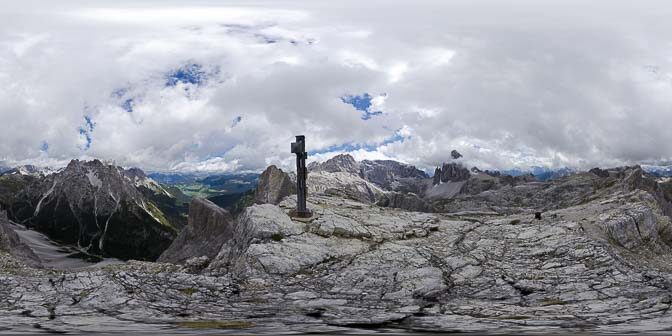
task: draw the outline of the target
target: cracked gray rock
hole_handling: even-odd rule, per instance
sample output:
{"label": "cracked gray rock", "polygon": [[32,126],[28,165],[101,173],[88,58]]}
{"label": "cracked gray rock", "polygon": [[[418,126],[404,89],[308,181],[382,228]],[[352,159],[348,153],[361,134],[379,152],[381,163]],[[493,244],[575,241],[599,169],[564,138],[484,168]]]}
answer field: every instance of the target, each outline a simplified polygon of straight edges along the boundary
{"label": "cracked gray rock", "polygon": [[[672,224],[657,193],[636,170],[627,169],[605,178],[586,173],[547,183],[536,182],[504,187],[499,191],[452,200],[459,205],[482,205],[447,213],[425,213],[386,208],[322,192],[311,193],[307,201],[315,216],[309,219],[294,219],[287,215],[297,201],[290,195],[277,205],[255,205],[247,209],[235,223],[231,235],[208,266],[199,271],[198,259],[185,266],[157,263],[137,262],[76,271],[59,271],[30,267],[5,252],[0,252],[0,325],[12,331],[35,331],[33,324],[50,331],[89,331],[98,330],[182,332],[185,321],[237,321],[251,332],[292,331],[356,331],[361,327],[443,332],[593,332],[664,331],[671,324],[672,248]],[[533,211],[552,199],[555,203],[545,206],[542,220],[534,220]],[[495,196],[502,198],[495,212]]]}

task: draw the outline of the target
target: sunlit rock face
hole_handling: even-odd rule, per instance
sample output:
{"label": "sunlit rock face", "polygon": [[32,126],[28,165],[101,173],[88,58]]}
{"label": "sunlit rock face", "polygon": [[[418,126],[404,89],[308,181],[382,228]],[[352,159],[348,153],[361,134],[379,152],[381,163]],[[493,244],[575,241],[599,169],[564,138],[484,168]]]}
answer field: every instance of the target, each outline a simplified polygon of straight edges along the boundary
{"label": "sunlit rock face", "polygon": [[296,185],[290,178],[288,174],[279,169],[275,166],[271,165],[259,176],[259,180],[255,192],[255,203],[260,204],[270,203],[271,204],[277,204],[286,196],[296,193]]}
{"label": "sunlit rock face", "polygon": [[73,160],[63,171],[46,176],[25,187],[19,194],[16,201],[11,207],[12,216],[28,226],[45,233],[54,240],[64,243],[77,245],[86,252],[125,259],[154,260],[168,247],[177,234],[177,229],[166,217],[156,204],[143,195],[139,187],[155,188],[159,192],[170,195],[158,185],[154,185],[142,174],[135,170],[127,171],[119,167],[104,164],[97,160],[86,162]]}
{"label": "sunlit rock face", "polygon": [[313,163],[307,166],[307,169],[312,172],[327,172],[331,173],[340,172],[350,173],[356,175],[360,175],[360,165],[351,155],[347,154],[342,154],[334,156],[333,158],[321,163]]}

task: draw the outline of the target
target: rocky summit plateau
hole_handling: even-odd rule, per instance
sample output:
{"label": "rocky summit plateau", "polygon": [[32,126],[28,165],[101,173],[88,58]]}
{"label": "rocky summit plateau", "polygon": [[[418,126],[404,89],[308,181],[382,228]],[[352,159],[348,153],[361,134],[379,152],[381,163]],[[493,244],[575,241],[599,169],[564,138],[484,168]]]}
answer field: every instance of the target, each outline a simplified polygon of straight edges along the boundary
{"label": "rocky summit plateau", "polygon": [[[270,166],[261,176],[253,196],[240,199],[234,210],[228,211],[207,200],[193,197],[186,217],[177,210],[176,195],[135,168],[130,170],[96,161],[74,161],[63,170],[32,175],[10,170],[0,176],[0,273],[0,333],[60,333],[127,332],[176,333],[223,332],[270,334],[282,332],[343,333],[459,332],[496,333],[588,333],[667,332],[672,322],[672,185],[634,166],[578,172],[547,181],[538,181],[531,175],[512,176],[463,166],[456,153],[431,176],[413,166],[393,161],[357,161],[348,154],[310,165],[307,179],[309,218],[294,218],[289,215],[296,205],[295,174]],[[98,258],[95,262],[64,267],[45,258],[48,244]]]}

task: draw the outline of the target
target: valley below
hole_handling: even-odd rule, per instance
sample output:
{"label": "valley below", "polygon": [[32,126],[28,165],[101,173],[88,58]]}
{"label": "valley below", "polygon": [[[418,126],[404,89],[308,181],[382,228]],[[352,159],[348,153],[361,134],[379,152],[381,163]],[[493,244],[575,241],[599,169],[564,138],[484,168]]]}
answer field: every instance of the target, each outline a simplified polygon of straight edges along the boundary
{"label": "valley below", "polygon": [[[542,182],[531,176],[513,176],[464,168],[459,161],[443,164],[431,177],[411,166],[389,161],[356,161],[348,156],[338,156],[320,164],[310,165],[307,184],[312,218],[294,218],[289,215],[296,205],[294,176],[272,166],[260,175],[252,198],[237,200],[237,211],[227,211],[211,201],[196,197],[190,200],[188,219],[171,212],[171,189],[141,174],[98,163],[75,163],[59,173],[41,177],[3,176],[21,186],[2,197],[4,210],[0,215],[0,333],[122,333],[380,333],[384,334],[435,332],[468,333],[667,333],[672,322],[672,200],[667,183],[635,166],[575,173]],[[120,246],[133,246],[134,255],[115,250]],[[45,204],[51,207],[48,217],[35,210]],[[136,229],[115,231],[128,225],[128,217]],[[63,203],[68,204],[67,216],[60,210]],[[146,245],[165,244],[160,251]],[[70,232],[57,230],[71,224]],[[86,251],[91,257],[76,256]]]}

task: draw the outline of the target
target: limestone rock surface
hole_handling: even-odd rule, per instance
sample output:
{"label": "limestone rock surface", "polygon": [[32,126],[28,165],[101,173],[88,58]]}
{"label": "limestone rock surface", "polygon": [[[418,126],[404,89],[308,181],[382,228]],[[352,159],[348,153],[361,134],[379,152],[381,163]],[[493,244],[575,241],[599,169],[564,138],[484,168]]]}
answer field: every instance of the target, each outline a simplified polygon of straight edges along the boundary
{"label": "limestone rock surface", "polygon": [[273,165],[271,165],[259,176],[259,180],[255,192],[255,203],[260,204],[277,204],[286,196],[296,193],[296,184],[291,180],[289,175]]}

